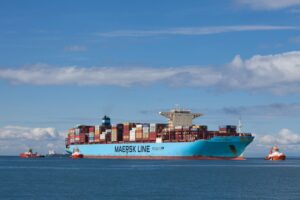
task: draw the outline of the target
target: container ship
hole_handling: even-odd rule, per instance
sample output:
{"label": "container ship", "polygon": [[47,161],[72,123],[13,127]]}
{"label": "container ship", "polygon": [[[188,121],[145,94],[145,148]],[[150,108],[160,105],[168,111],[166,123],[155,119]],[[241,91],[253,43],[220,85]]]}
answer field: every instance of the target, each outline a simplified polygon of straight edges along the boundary
{"label": "container ship", "polygon": [[189,110],[181,109],[174,109],[168,112],[159,112],[159,114],[167,118],[169,123],[138,123],[128,122],[116,124],[111,124],[109,116],[104,116],[101,125],[79,125],[73,128],[69,129],[66,139],[66,150],[70,155],[75,150],[80,152],[84,158],[107,158],[130,159],[219,159],[238,160],[243,159],[242,155],[248,145],[252,142],[254,138],[251,133],[243,133],[240,127],[230,125],[222,126],[216,131],[211,131],[204,125],[194,125],[192,120],[203,115],[200,113],[193,113]]}

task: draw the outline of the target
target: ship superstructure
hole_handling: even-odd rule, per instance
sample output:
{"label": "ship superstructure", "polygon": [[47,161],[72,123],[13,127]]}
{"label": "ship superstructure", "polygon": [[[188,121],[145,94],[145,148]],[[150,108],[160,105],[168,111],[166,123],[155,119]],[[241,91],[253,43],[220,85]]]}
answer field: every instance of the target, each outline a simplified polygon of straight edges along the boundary
{"label": "ship superstructure", "polygon": [[168,118],[168,124],[169,128],[174,128],[178,126],[192,126],[193,123],[191,122],[196,118],[202,116],[202,114],[200,113],[193,113],[189,110],[181,109],[176,108],[178,109],[174,109],[169,112],[159,112],[159,114],[167,118]]}

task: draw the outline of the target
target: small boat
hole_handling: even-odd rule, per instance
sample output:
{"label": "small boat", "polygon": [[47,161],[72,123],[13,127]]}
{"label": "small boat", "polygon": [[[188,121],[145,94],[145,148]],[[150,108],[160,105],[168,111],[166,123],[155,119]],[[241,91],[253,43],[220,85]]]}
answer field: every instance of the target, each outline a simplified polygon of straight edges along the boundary
{"label": "small boat", "polygon": [[20,158],[37,158],[44,157],[44,156],[37,153],[33,153],[33,152],[31,148],[26,152],[24,152],[19,155]]}
{"label": "small boat", "polygon": [[286,159],[286,155],[283,153],[279,152],[279,148],[276,146],[275,146],[271,148],[268,156],[264,158],[266,159],[264,160],[272,160],[276,161],[280,160],[284,160]]}
{"label": "small boat", "polygon": [[78,148],[74,148],[73,152],[71,157],[74,159],[83,158],[83,154],[81,154]]}
{"label": "small boat", "polygon": [[49,150],[48,152],[49,153],[44,156],[48,157],[59,158],[67,157],[70,155],[68,154],[63,154],[57,153],[53,150]]}

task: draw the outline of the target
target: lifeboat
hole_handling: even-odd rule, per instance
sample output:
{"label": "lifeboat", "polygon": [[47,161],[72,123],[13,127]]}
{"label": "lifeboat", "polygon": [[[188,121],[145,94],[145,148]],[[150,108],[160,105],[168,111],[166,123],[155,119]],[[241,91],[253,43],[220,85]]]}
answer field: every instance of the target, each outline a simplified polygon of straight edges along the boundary
{"label": "lifeboat", "polygon": [[80,153],[78,148],[74,148],[73,152],[71,157],[74,159],[83,158],[83,154]]}
{"label": "lifeboat", "polygon": [[43,157],[43,156],[36,153],[34,153],[33,154],[32,149],[30,149],[26,152],[24,152],[19,155],[20,158],[36,158]]}
{"label": "lifeboat", "polygon": [[275,147],[272,147],[270,151],[268,156],[264,158],[266,159],[264,160],[272,160],[276,161],[280,160],[284,160],[286,159],[286,155],[283,153],[279,152],[279,148],[277,146],[273,146]]}

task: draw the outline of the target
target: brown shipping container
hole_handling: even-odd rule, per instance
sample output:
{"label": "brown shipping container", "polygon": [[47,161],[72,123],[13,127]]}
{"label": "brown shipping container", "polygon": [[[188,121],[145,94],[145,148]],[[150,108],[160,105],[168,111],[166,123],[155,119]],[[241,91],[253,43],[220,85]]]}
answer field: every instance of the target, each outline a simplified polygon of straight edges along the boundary
{"label": "brown shipping container", "polygon": [[101,134],[101,130],[100,129],[96,129],[95,132],[95,134]]}
{"label": "brown shipping container", "polygon": [[125,142],[129,141],[129,135],[123,135],[123,141],[127,141]]}
{"label": "brown shipping container", "polygon": [[136,139],[142,139],[143,138],[142,135],[142,131],[138,130],[136,130]]}

